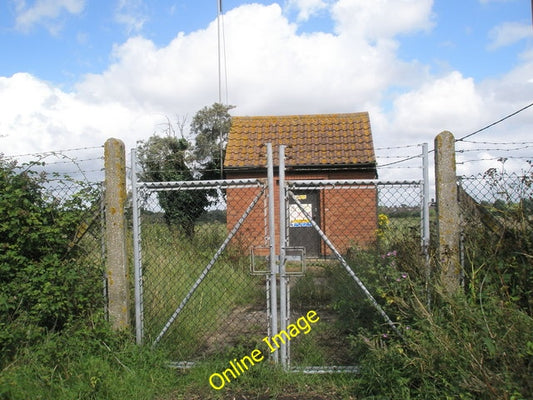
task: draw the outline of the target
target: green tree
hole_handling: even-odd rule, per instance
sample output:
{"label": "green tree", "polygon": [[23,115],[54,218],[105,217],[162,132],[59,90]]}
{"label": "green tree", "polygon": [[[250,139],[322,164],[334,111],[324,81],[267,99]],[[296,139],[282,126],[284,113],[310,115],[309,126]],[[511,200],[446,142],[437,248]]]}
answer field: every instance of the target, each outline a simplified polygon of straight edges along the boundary
{"label": "green tree", "polygon": [[[150,182],[205,180],[217,179],[222,176],[222,168],[224,157],[224,152],[231,123],[231,118],[228,111],[234,107],[217,103],[199,110],[193,118],[190,128],[191,135],[194,139],[194,146],[184,137],[183,132],[185,119],[178,120],[176,130],[168,120],[164,130],[164,137],[154,134],[147,141],[139,143],[138,150],[138,155],[143,172],[142,179]],[[214,200],[215,193],[211,190],[188,190],[158,192],[159,203],[165,212],[165,220],[169,226],[178,226],[187,237],[194,237],[194,227],[197,220]],[[177,137],[176,131],[180,132],[181,138]]]}
{"label": "green tree", "polygon": [[[175,181],[187,181],[194,180],[195,174],[187,164],[187,160],[190,152],[190,143],[184,138],[178,138],[173,135],[169,134],[164,137],[154,135],[138,146],[138,154],[140,163],[143,170],[142,179],[146,181],[156,182]],[[158,192],[159,203],[165,212],[165,221],[170,226],[178,226],[187,237],[194,237],[194,226],[197,219],[205,210],[210,203],[209,191],[201,190],[192,190],[182,191],[175,190]]]}
{"label": "green tree", "polygon": [[195,138],[194,159],[200,166],[202,173],[202,179],[215,179],[223,176],[222,169],[229,132],[231,125],[231,117],[229,112],[234,106],[215,103],[209,107],[207,106],[197,112],[193,118],[190,129],[191,133]]}

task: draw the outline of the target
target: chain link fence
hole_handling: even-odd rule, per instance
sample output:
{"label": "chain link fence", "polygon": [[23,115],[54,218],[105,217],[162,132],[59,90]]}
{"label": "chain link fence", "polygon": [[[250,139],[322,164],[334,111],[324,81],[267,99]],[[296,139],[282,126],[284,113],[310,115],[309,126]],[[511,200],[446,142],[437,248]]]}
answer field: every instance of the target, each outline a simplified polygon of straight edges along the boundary
{"label": "chain link fence", "polygon": [[[176,186],[160,184],[146,185],[139,188],[138,209],[141,226],[139,239],[142,250],[138,261],[142,266],[142,306],[143,342],[169,346],[174,360],[193,360],[223,353],[240,346],[250,347],[267,335],[267,319],[265,279],[250,273],[250,251],[252,244],[268,245],[265,233],[266,204],[264,184],[259,181],[245,182],[228,182],[218,181],[207,184],[203,182],[182,182]],[[172,208],[173,201],[194,201],[194,197],[201,203],[208,197],[210,205],[198,218],[186,210],[181,213]],[[232,210],[245,210],[237,215],[228,209],[228,204],[232,204]]]}
{"label": "chain link fence", "polygon": [[[2,167],[2,208],[4,212],[2,224],[2,248],[7,249],[2,258],[4,270],[3,294],[7,293],[2,317],[9,322],[14,333],[7,338],[17,338],[18,321],[27,318],[27,325],[33,324],[52,330],[60,330],[77,318],[88,315],[104,307],[104,258],[102,184],[98,181],[90,180],[84,175],[76,176],[84,159],[64,158],[59,152],[11,157],[0,156]],[[91,158],[91,165],[101,171],[102,165],[101,148],[97,148],[101,156],[96,159]],[[12,344],[9,340],[5,342],[7,348]]]}
{"label": "chain link fence", "polygon": [[[305,201],[315,192],[320,199],[318,214],[313,217],[321,229],[319,256],[308,258],[304,274],[290,278],[290,298],[291,322],[310,310],[315,310],[321,319],[309,334],[291,343],[291,365],[296,368],[303,368],[310,371],[340,369],[344,366],[356,366],[363,352],[367,351],[363,341],[376,335],[385,339],[391,335],[399,334],[409,326],[397,312],[393,304],[395,296],[412,280],[426,281],[428,272],[427,255],[423,252],[422,195],[420,182],[362,182],[324,181],[315,183],[302,181],[293,185],[288,181],[289,190],[305,205]],[[302,217],[289,212],[289,246],[292,239],[297,241],[297,230],[306,228],[294,225],[294,220]],[[322,366],[317,369],[309,366]]]}
{"label": "chain link fence", "polygon": [[[189,361],[248,352],[259,347],[269,354],[265,339],[273,333],[270,321],[269,255],[271,243],[279,243],[279,225],[271,235],[268,222],[268,188],[263,180],[241,181],[138,183],[137,208],[139,222],[137,262],[142,276],[138,290],[143,294],[137,310],[142,317],[142,340],[147,343],[167,346],[174,360]],[[325,182],[290,184],[286,199],[286,268],[288,279],[287,305],[289,318],[285,326],[292,324],[313,309],[321,320],[293,340],[281,335],[290,347],[290,364],[295,367],[355,365],[361,349],[359,333],[395,334],[402,321],[386,312],[396,287],[411,279],[427,279],[426,258],[422,250],[421,197],[421,182]],[[195,197],[202,203],[207,198],[210,205],[199,215],[169,208],[178,199],[194,202]],[[275,213],[279,219],[279,208]]]}
{"label": "chain link fence", "polygon": [[[533,315],[533,261],[531,257],[533,250],[533,175],[530,171],[522,173],[508,173],[501,170],[491,169],[484,173],[472,176],[459,177],[459,202],[462,215],[462,234],[461,261],[466,289],[478,287],[481,279],[487,279],[498,283],[503,295],[508,297]],[[488,267],[487,259],[496,260]]]}
{"label": "chain link fence", "polygon": [[43,153],[30,154],[5,158],[14,164],[17,172],[32,175],[39,183],[44,200],[62,213],[70,215],[67,231],[71,233],[69,248],[69,253],[75,254],[81,264],[88,263],[102,274],[105,256],[104,227],[103,177],[104,170],[103,155],[103,146],[98,147],[55,151]]}

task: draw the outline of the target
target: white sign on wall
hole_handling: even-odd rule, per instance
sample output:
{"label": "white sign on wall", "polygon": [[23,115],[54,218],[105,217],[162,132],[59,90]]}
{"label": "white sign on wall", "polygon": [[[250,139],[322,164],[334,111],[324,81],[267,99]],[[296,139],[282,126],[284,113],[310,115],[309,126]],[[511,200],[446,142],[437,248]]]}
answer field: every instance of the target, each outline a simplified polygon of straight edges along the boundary
{"label": "white sign on wall", "polygon": [[[298,205],[294,204],[289,204],[290,227],[310,227],[312,226],[311,222],[304,214]],[[312,204],[302,204],[303,208],[308,215],[312,217]]]}

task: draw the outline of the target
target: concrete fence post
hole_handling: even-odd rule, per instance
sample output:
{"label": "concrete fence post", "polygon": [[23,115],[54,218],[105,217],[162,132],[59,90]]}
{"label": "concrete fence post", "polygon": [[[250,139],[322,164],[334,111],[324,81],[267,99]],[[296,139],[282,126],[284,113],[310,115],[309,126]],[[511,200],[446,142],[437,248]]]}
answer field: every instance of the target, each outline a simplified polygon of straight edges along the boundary
{"label": "concrete fence post", "polygon": [[440,270],[440,283],[446,293],[452,293],[457,291],[460,287],[460,280],[461,272],[459,251],[460,235],[460,214],[458,200],[458,194],[456,172],[455,149],[455,140],[453,134],[445,130],[435,137],[435,164],[436,192],[438,227],[438,255]]}
{"label": "concrete fence post", "polygon": [[112,138],[106,141],[104,146],[105,184],[105,218],[106,228],[105,232],[106,252],[106,270],[108,301],[108,316],[114,330],[130,329],[129,314],[129,285],[126,248],[126,228],[124,208],[127,196],[126,183],[125,148],[123,141]]}

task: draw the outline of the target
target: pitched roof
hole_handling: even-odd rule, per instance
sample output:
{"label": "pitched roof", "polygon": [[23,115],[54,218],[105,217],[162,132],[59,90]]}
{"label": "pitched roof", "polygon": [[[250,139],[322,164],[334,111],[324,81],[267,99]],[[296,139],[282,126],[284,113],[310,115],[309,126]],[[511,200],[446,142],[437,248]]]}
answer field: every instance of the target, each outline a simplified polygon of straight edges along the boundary
{"label": "pitched roof", "polygon": [[277,147],[281,144],[286,145],[286,167],[350,167],[375,165],[375,156],[368,112],[361,113],[305,115],[243,117],[233,117],[226,152],[224,166],[229,169],[246,168],[261,168],[266,166],[266,143],[273,143],[274,164],[278,166]]}

